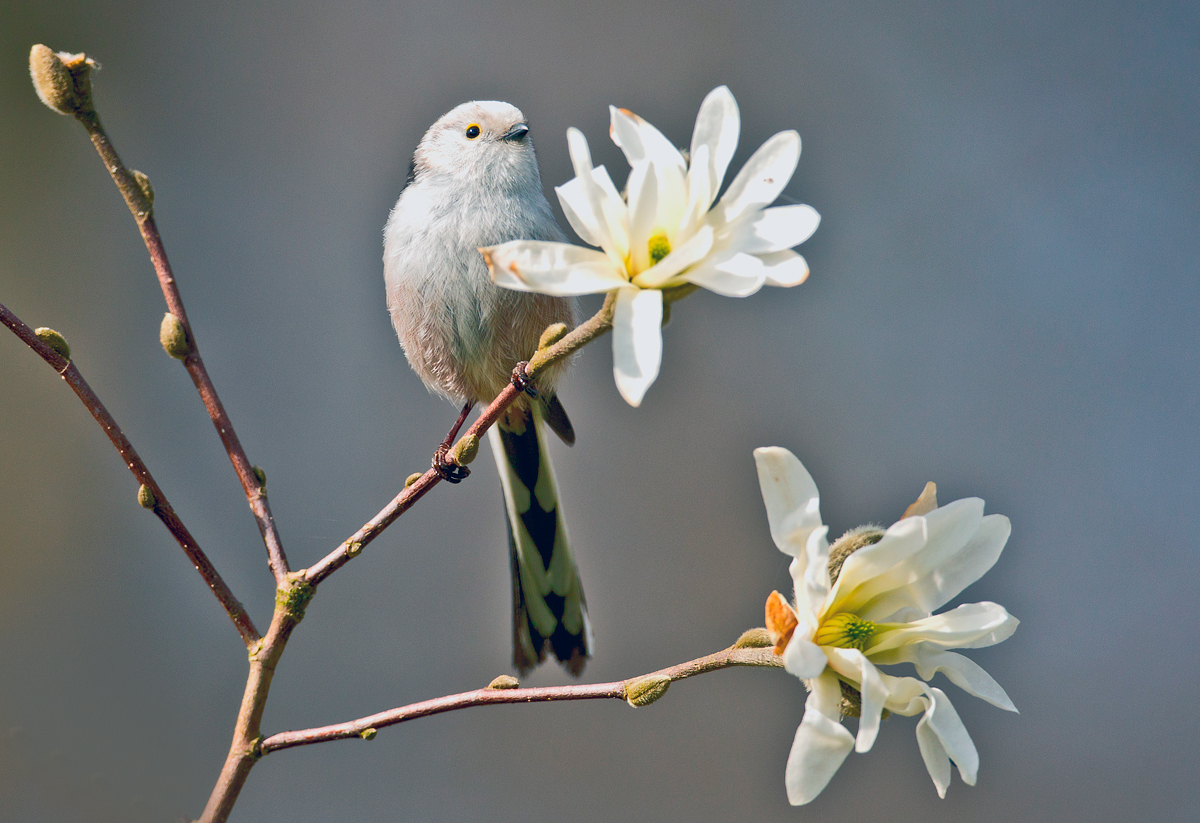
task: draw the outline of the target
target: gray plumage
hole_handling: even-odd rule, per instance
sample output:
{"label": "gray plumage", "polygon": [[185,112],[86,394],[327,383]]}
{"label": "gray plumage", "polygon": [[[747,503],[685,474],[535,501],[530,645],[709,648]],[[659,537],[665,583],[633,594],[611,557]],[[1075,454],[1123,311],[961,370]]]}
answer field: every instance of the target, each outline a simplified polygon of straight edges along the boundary
{"label": "gray plumage", "polygon": [[[573,300],[501,289],[493,284],[478,248],[517,239],[564,240],[543,193],[536,159],[523,114],[508,103],[489,101],[464,103],[437,120],[424,136],[415,152],[409,181],[391,213],[384,232],[384,269],[388,309],[410,365],[431,391],[459,403],[488,403],[508,384],[515,364],[531,356],[545,327],[555,322],[576,323]],[[489,433],[502,481],[509,524],[514,596],[514,663],[522,673],[543,660],[547,644],[569,670],[578,674],[591,650],[591,639],[582,589],[569,547],[555,482],[543,439],[548,408],[557,431],[570,441],[574,437],[554,393],[565,362],[537,377],[538,399],[523,397]]]}

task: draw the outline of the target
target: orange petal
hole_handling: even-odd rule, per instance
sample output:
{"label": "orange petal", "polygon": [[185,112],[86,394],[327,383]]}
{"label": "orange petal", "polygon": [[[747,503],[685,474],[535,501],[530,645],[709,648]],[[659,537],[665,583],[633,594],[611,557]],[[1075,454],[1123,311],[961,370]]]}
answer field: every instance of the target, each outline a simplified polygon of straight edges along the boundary
{"label": "orange petal", "polygon": [[798,619],[794,611],[778,591],[773,591],[766,602],[765,610],[766,626],[775,642],[774,652],[780,655],[786,647],[798,623]]}

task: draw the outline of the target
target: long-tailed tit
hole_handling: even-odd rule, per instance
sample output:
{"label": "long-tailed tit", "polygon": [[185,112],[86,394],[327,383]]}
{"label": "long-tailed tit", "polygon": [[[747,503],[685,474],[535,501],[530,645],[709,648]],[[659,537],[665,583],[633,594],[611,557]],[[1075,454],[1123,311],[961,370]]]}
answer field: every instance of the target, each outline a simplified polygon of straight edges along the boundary
{"label": "long-tailed tit", "polygon": [[[464,103],[440,118],[424,135],[414,155],[407,184],[392,211],[384,231],[384,270],[388,306],[395,329],[411,366],[430,391],[464,405],[460,424],[473,404],[490,402],[511,381],[515,365],[535,352],[540,336],[550,323],[576,323],[572,300],[508,290],[494,286],[478,248],[517,239],[564,240],[543,192],[535,154],[523,113],[507,103],[489,101]],[[514,610],[514,665],[523,673],[544,659],[547,644],[569,672],[579,675],[593,646],[582,587],[571,551],[544,435],[548,426],[570,445],[575,435],[554,391],[565,363],[538,375],[536,396],[525,393],[488,433],[501,478],[509,526]]]}

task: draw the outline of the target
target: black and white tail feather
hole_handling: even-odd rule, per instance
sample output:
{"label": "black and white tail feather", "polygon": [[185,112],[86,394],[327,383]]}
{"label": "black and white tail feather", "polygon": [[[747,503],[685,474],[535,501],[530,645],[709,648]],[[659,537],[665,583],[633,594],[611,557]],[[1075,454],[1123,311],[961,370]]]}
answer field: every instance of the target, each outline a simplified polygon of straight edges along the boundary
{"label": "black and white tail feather", "polygon": [[582,585],[570,547],[553,468],[546,450],[547,414],[551,419],[549,424],[569,445],[575,438],[556,398],[552,398],[549,409],[536,400],[506,416],[488,432],[501,479],[507,518],[512,572],[514,665],[523,675],[545,659],[547,645],[568,672],[579,676],[591,652],[593,641]]}

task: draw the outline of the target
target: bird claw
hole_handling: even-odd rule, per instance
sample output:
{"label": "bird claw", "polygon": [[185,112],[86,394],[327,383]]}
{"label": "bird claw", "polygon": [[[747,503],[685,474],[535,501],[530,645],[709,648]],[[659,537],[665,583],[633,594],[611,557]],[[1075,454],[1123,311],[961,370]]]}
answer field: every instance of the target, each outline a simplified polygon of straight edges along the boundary
{"label": "bird claw", "polygon": [[443,445],[436,450],[432,462],[432,467],[443,480],[456,485],[470,475],[470,471],[468,467],[450,461],[447,457],[449,450],[447,446]]}
{"label": "bird claw", "polygon": [[527,371],[528,361],[522,361],[517,364],[512,373],[511,381],[516,389],[533,397],[538,397],[538,392],[533,382]]}

